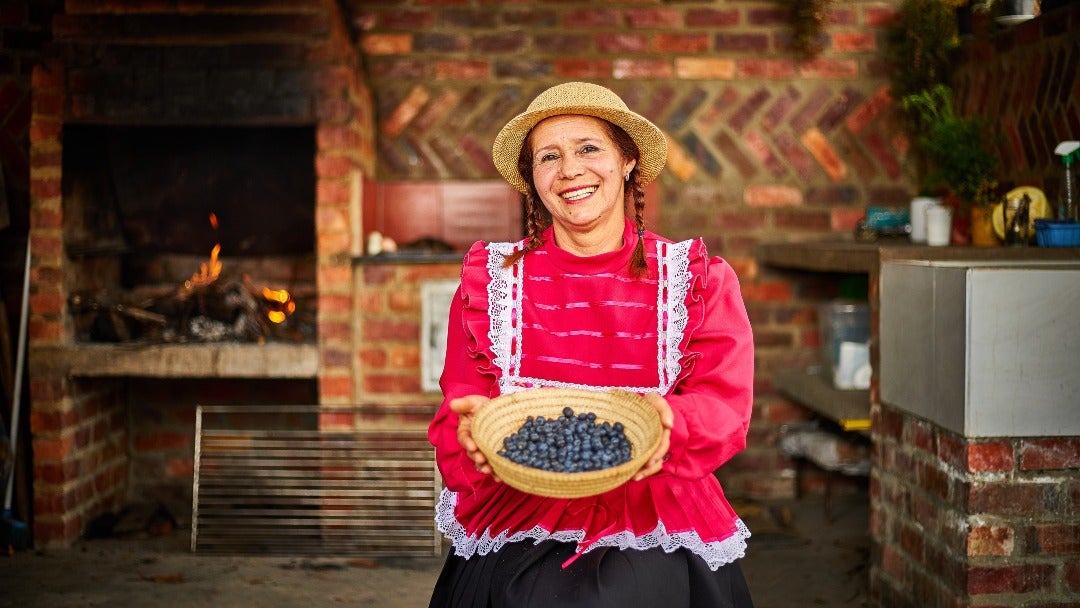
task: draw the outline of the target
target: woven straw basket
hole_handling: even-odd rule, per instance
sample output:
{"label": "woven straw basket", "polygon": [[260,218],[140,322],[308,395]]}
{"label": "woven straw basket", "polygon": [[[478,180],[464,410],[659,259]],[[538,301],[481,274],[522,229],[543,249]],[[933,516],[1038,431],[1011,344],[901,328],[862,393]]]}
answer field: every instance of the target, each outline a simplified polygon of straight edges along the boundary
{"label": "woven straw basket", "polygon": [[[474,439],[497,475],[510,486],[527,493],[556,498],[573,498],[596,495],[615,488],[629,480],[644,464],[661,442],[662,428],[657,410],[639,395],[622,391],[602,392],[578,389],[538,388],[497,397],[480,409],[473,421],[472,432]],[[546,471],[516,463],[498,454],[505,438],[518,431],[529,416],[559,417],[568,405],[577,414],[595,412],[598,422],[622,423],[631,446],[631,461],[602,470],[568,473]]]}

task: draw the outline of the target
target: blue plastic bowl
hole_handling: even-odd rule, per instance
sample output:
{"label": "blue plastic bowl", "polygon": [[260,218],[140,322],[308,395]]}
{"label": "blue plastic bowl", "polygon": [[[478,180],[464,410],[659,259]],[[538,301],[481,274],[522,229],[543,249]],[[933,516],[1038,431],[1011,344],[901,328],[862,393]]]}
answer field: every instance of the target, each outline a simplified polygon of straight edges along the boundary
{"label": "blue plastic bowl", "polygon": [[1072,220],[1059,220],[1035,219],[1037,245],[1041,247],[1080,247],[1080,223]]}

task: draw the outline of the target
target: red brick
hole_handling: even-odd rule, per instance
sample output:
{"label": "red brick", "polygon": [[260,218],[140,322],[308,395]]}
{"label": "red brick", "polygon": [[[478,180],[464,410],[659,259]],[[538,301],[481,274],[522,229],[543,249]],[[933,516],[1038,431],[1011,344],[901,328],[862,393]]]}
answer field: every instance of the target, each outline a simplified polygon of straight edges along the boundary
{"label": "red brick", "polygon": [[360,143],[360,139],[348,126],[320,124],[318,132],[315,133],[315,139],[316,147],[322,152],[326,150],[346,150],[350,152],[354,151]]}
{"label": "red brick", "polygon": [[1003,593],[1030,593],[1040,591],[1047,591],[1052,588],[1055,569],[1053,565],[1013,565],[996,567],[991,566],[970,568],[967,575],[966,590],[971,595],[977,595]]}
{"label": "red brick", "polygon": [[613,64],[613,76],[618,79],[638,79],[661,78],[670,78],[674,76],[674,69],[671,61],[660,59],[616,59]]}
{"label": "red brick", "polygon": [[378,16],[379,22],[382,28],[388,29],[413,30],[425,30],[431,27],[434,23],[435,18],[437,14],[435,12],[426,10],[422,11],[418,10],[394,9],[396,10],[379,11]]}
{"label": "red brick", "polygon": [[625,12],[626,19],[630,27],[650,29],[658,28],[671,29],[677,29],[680,24],[680,13],[674,9],[647,8],[643,9],[630,9]]}
{"label": "red brick", "polygon": [[796,75],[796,66],[791,60],[783,59],[744,59],[738,59],[736,71],[738,76],[745,79],[790,79]]}
{"label": "red brick", "polygon": [[966,554],[971,557],[982,556],[1007,556],[1013,554],[1015,543],[1015,532],[1010,526],[1000,526],[982,525],[972,527],[968,533],[967,540]]}
{"label": "red brick", "polygon": [[1080,469],[1080,438],[1050,438],[1048,439],[1027,439],[1022,441],[1020,445],[1020,470]]}
{"label": "red brick", "polygon": [[858,133],[865,129],[867,125],[872,123],[892,106],[892,99],[889,93],[888,84],[880,87],[867,99],[851,112],[845,120],[845,125],[849,132]]}
{"label": "red brick", "polygon": [[320,377],[319,386],[319,392],[321,401],[325,398],[337,398],[341,400],[351,401],[354,397],[353,388],[353,381],[351,377],[329,377],[324,375]]}
{"label": "red brick", "polygon": [[1053,510],[1058,500],[1058,485],[1054,483],[1038,483],[978,482],[972,484],[968,492],[967,510],[971,513],[985,513],[999,515],[1018,515],[1036,517]]}
{"label": "red brick", "polygon": [[435,67],[435,77],[444,80],[457,80],[461,79],[470,80],[486,80],[491,78],[491,66],[490,62],[479,60],[446,60],[436,62]]}
{"label": "red brick", "polygon": [[684,20],[687,27],[728,27],[740,24],[740,13],[738,9],[719,9],[693,8],[686,11]]}
{"label": "red brick", "polygon": [[319,266],[317,270],[317,282],[321,290],[330,286],[347,287],[351,288],[352,282],[352,268],[349,266],[332,266],[324,264]]}
{"label": "red brick", "polygon": [[967,444],[967,471],[975,473],[990,472],[1007,472],[1013,470],[1015,461],[1012,443],[1004,441],[992,441]]}
{"label": "red brick", "polygon": [[868,6],[863,9],[863,23],[868,26],[879,27],[886,25],[895,17],[896,11],[895,7],[877,6]]}
{"label": "red brick", "polygon": [[1068,589],[1074,592],[1080,592],[1080,558],[1067,560],[1065,566],[1065,572],[1064,581]]}
{"label": "red brick", "polygon": [[936,457],[954,469],[962,471],[967,471],[966,444],[962,439],[950,433],[944,432],[939,432],[937,439],[937,450]]}
{"label": "red brick", "polygon": [[415,374],[407,375],[368,375],[365,379],[364,386],[366,391],[376,393],[401,394],[413,394],[421,392],[419,375]]}
{"label": "red brick", "polygon": [[649,36],[642,34],[612,34],[604,33],[595,36],[595,43],[598,50],[604,53],[616,54],[633,53],[645,53],[649,51]]}
{"label": "red brick", "polygon": [[787,8],[763,8],[747,10],[747,22],[752,25],[773,26],[785,27],[788,25],[789,11]]}
{"label": "red brick", "polygon": [[418,346],[414,344],[404,346],[392,347],[388,349],[389,359],[389,366],[397,371],[419,370],[420,362],[420,351]]}
{"label": "red brick", "polygon": [[802,134],[800,140],[806,147],[831,179],[838,182],[846,177],[848,173],[847,168],[836,151],[822,132],[816,128],[811,128]]}
{"label": "red brick", "polygon": [[347,321],[327,321],[323,320],[318,323],[319,335],[326,340],[332,341],[335,340],[348,343],[351,339],[353,330],[352,324]]}
{"label": "red brick", "polygon": [[30,191],[31,196],[39,198],[49,198],[58,197],[62,195],[61,185],[61,181],[59,177],[50,177],[46,178],[36,179],[31,180]]}
{"label": "red brick", "polygon": [[838,208],[830,211],[830,229],[835,232],[853,232],[861,220],[865,217],[865,210],[859,209]]}
{"label": "red brick", "polygon": [[565,13],[562,20],[562,24],[569,29],[588,29],[614,27],[619,26],[619,12],[615,10],[605,9],[581,9],[577,10],[571,10]]}
{"label": "red brick", "polygon": [[832,50],[843,53],[846,52],[873,52],[877,50],[877,40],[875,32],[836,32],[832,33],[830,37]]}
{"label": "red brick", "polygon": [[415,340],[419,339],[420,334],[418,321],[413,320],[405,321],[386,321],[367,319],[362,324],[362,332],[364,341],[379,340]]}
{"label": "red brick", "polygon": [[882,569],[897,581],[903,582],[907,580],[907,572],[908,568],[907,561],[903,556],[902,552],[890,545],[886,545],[882,548],[881,565]]}
{"label": "red brick", "polygon": [[817,57],[799,64],[798,74],[801,78],[814,79],[845,80],[852,80],[859,77],[859,62],[853,59],[842,59]]}
{"label": "red brick", "polygon": [[744,203],[752,207],[778,207],[799,205],[803,203],[802,190],[794,187],[784,186],[774,186],[748,185],[744,191]]}
{"label": "red brick", "polygon": [[786,231],[804,231],[808,230],[827,231],[830,227],[830,211],[794,211],[790,212],[778,209],[774,216],[775,228]]}
{"label": "red brick", "polygon": [[560,58],[554,60],[554,73],[558,76],[569,78],[606,78],[611,76],[613,67],[612,61],[605,59]]}
{"label": "red brick", "polygon": [[704,34],[685,34],[664,33],[660,34],[656,34],[653,39],[653,51],[660,53],[698,54],[709,50],[709,37]]}
{"label": "red brick", "polygon": [[886,408],[881,408],[879,422],[873,426],[880,432],[882,436],[898,442],[901,438],[904,427],[904,417],[900,412]]}
{"label": "red brick", "polygon": [[1038,524],[1034,526],[1037,542],[1037,551],[1042,554],[1080,553],[1080,524],[1062,524]]}
{"label": "red brick", "polygon": [[35,482],[53,485],[60,485],[69,481],[77,477],[81,474],[81,466],[79,462],[70,460],[57,463],[36,463],[34,467],[34,478]]}
{"label": "red brick", "polygon": [[713,41],[714,51],[726,53],[755,53],[762,54],[771,51],[770,37],[765,34],[730,32],[716,34]]}
{"label": "red brick", "polygon": [[345,368],[351,365],[352,358],[352,352],[341,348],[324,347],[320,349],[320,363],[325,368]]}
{"label": "red brick", "polygon": [[407,33],[397,34],[371,34],[370,33],[362,36],[360,45],[364,52],[370,55],[406,55],[412,52],[413,44],[413,39],[412,35]]}

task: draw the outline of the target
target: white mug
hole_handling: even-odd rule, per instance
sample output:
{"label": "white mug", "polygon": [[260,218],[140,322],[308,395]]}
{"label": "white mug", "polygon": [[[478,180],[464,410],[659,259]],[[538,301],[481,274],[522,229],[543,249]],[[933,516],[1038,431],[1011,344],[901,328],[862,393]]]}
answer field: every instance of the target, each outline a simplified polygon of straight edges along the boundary
{"label": "white mug", "polygon": [[910,240],[915,243],[925,243],[927,239],[926,222],[925,210],[932,206],[937,206],[941,204],[941,199],[934,197],[914,197],[911,201],[909,218],[911,226]]}
{"label": "white mug", "polygon": [[952,211],[949,207],[939,205],[935,205],[927,208],[925,212],[926,228],[926,244],[932,246],[946,246],[950,243]]}

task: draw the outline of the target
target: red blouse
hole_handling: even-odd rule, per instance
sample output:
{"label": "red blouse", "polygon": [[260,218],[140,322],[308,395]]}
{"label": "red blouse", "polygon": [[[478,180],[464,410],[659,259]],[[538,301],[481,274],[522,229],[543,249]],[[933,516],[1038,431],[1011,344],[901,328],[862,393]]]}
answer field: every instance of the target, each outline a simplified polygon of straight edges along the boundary
{"label": "red blouse", "polygon": [[[435,515],[439,529],[452,541],[457,554],[464,557],[496,551],[507,542],[552,539],[578,543],[578,553],[600,546],[645,549],[659,546],[670,552],[682,546],[703,558],[713,570],[743,556],[750,533],[728,503],[713,472],[744,447],[752,406],[754,340],[734,270],[719,257],[709,258],[701,240],[674,243],[647,231],[645,241],[649,270],[648,279],[634,279],[627,270],[637,236],[627,220],[622,249],[592,257],[578,257],[555,247],[551,228],[544,234],[545,244],[509,268],[502,268],[503,256],[524,243],[475,243],[464,259],[461,282],[451,307],[445,366],[441,379],[444,401],[428,429],[445,486]],[[550,386],[660,393],[669,401],[675,420],[668,459],[659,473],[599,495],[574,499],[554,499],[523,493],[476,471],[456,438],[458,416],[448,409],[449,400],[471,394],[493,396],[539,386]]]}

